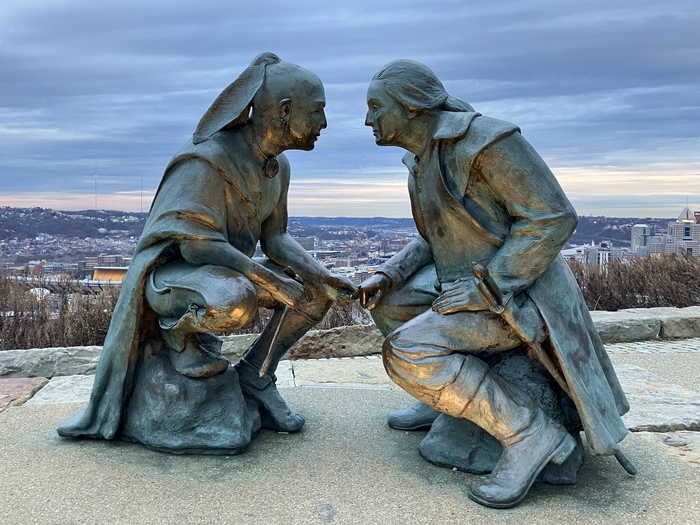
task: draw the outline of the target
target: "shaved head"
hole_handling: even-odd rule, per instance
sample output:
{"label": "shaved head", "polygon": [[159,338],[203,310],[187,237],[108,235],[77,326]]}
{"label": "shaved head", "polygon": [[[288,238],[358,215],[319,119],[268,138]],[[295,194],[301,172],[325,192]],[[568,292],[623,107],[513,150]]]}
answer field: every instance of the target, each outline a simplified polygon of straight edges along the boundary
{"label": "shaved head", "polygon": [[302,67],[288,62],[281,61],[267,66],[263,83],[253,99],[251,119],[257,131],[264,136],[263,141],[273,146],[273,150],[297,149],[312,150],[322,128],[326,128],[326,120],[324,110],[326,102],[323,84],[317,75]]}

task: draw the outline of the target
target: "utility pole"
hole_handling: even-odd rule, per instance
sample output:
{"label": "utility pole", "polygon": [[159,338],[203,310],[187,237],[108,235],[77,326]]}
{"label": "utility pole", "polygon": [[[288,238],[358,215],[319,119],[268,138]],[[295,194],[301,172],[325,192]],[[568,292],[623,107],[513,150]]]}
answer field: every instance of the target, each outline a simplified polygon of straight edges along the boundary
{"label": "utility pole", "polygon": [[95,157],[94,179],[94,201],[95,211],[97,211],[97,173],[96,169],[97,161]]}

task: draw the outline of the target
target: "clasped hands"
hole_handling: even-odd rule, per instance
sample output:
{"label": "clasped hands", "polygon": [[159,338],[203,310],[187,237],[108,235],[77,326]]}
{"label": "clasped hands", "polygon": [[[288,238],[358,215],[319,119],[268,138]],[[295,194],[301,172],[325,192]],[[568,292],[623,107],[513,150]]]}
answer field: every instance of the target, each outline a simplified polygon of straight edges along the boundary
{"label": "clasped hands", "polygon": [[[342,306],[350,304],[359,298],[362,307],[372,311],[392,286],[391,280],[385,275],[381,273],[377,273],[365,281],[358,287],[346,278],[336,274],[328,273],[323,280],[315,283],[325,296]],[[441,293],[432,305],[432,310],[442,315],[447,315],[463,311],[479,311],[488,309],[488,304],[479,291],[473,278],[459,278],[451,283],[443,284]],[[301,302],[304,294],[304,285],[291,278],[280,278],[278,285],[278,300],[290,307],[294,308]]]}
{"label": "clasped hands", "polygon": [[[314,286],[319,289],[324,296],[332,300],[341,306],[349,305],[358,298],[358,289],[351,281],[346,278],[336,274],[328,273],[321,279],[313,281]],[[284,277],[278,276],[278,280],[275,284],[274,291],[270,290],[274,298],[285,305],[291,308],[295,308],[302,302],[308,298],[305,295],[305,285],[291,277]]]}
{"label": "clasped hands", "polygon": [[[460,278],[453,282],[443,284],[442,292],[432,305],[432,310],[442,315],[447,315],[462,311],[479,311],[488,309],[488,304],[479,291],[473,278]],[[392,286],[391,280],[385,274],[377,273],[365,281],[358,288],[360,303],[362,307],[372,310]]]}

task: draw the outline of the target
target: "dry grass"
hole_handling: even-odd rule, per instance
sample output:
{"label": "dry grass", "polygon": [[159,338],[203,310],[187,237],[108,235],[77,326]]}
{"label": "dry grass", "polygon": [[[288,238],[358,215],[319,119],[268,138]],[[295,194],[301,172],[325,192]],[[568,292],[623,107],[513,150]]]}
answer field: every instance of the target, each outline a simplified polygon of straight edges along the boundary
{"label": "dry grass", "polygon": [[9,278],[0,278],[0,350],[68,346],[102,345],[104,340],[119,293],[119,287],[107,287],[97,294],[87,296],[80,293],[71,293],[70,281],[66,281],[63,286],[67,291],[44,297],[29,290],[45,288],[45,283],[41,278],[28,283]]}
{"label": "dry grass", "polygon": [[700,304],[700,259],[687,255],[682,256],[661,254],[631,261],[627,264],[616,261],[604,266],[597,267],[574,262],[568,262],[582,291],[589,310],[602,310],[613,311],[630,308],[671,307],[686,307]]}
{"label": "dry grass", "polygon": [[[99,345],[103,344],[120,290],[119,286],[106,287],[99,293],[92,295],[83,295],[79,293],[61,292],[45,297],[33,293],[29,290],[45,288],[45,280],[37,279],[29,283],[6,277],[0,277],[0,350],[54,347]],[[341,326],[372,323],[371,316],[355,303],[344,307],[333,305],[316,329],[325,329]],[[255,327],[236,333],[258,333],[270,317],[272,311],[260,308],[260,321]],[[67,279],[60,288],[68,290],[80,288]]]}
{"label": "dry grass", "polygon": [[[42,288],[42,280],[38,279],[29,285],[21,283],[14,279],[1,277],[0,282],[0,350],[68,346],[102,345],[108,329],[112,313],[119,294],[119,287],[108,287],[94,295],[64,292],[43,298],[31,292],[29,288]],[[606,266],[596,267],[574,262],[569,262],[590,310],[615,310],[629,308],[644,308],[662,306],[685,307],[700,304],[700,259],[690,256],[662,255],[635,260],[626,265],[616,261]],[[371,317],[357,303],[343,307],[334,305],[316,329],[323,329],[358,324],[371,324]],[[269,318],[271,311],[260,309],[260,323],[243,333],[258,333]],[[64,289],[71,289],[68,281]]]}

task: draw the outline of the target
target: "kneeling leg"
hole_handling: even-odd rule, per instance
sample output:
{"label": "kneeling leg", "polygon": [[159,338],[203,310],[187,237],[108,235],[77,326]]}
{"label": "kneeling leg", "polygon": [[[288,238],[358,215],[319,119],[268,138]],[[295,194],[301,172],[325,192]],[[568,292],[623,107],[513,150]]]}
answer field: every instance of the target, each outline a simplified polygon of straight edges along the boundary
{"label": "kneeling leg", "polygon": [[146,289],[147,304],[158,314],[162,338],[170,349],[170,359],[175,369],[183,375],[196,378],[210,377],[224,371],[229,365],[228,360],[220,354],[220,341],[209,332],[227,332],[238,329],[255,320],[257,313],[257,300],[254,286],[241,274],[226,268],[209,265],[194,266],[182,261],[175,261],[156,269],[149,274]]}
{"label": "kneeling leg", "polygon": [[566,429],[544,414],[530,396],[491,370],[483,361],[472,355],[459,352],[469,343],[474,349],[507,350],[518,345],[519,341],[513,332],[490,312],[462,313],[445,316],[429,311],[416,318],[391,334],[386,340],[383,351],[385,368],[392,379],[415,397],[438,410],[454,417],[469,419],[496,438],[504,447],[503,455],[492,473],[477,479],[472,486],[469,497],[482,504],[493,507],[506,508],[518,504],[525,496],[539,473],[550,461],[562,463],[575,448],[576,442]]}

